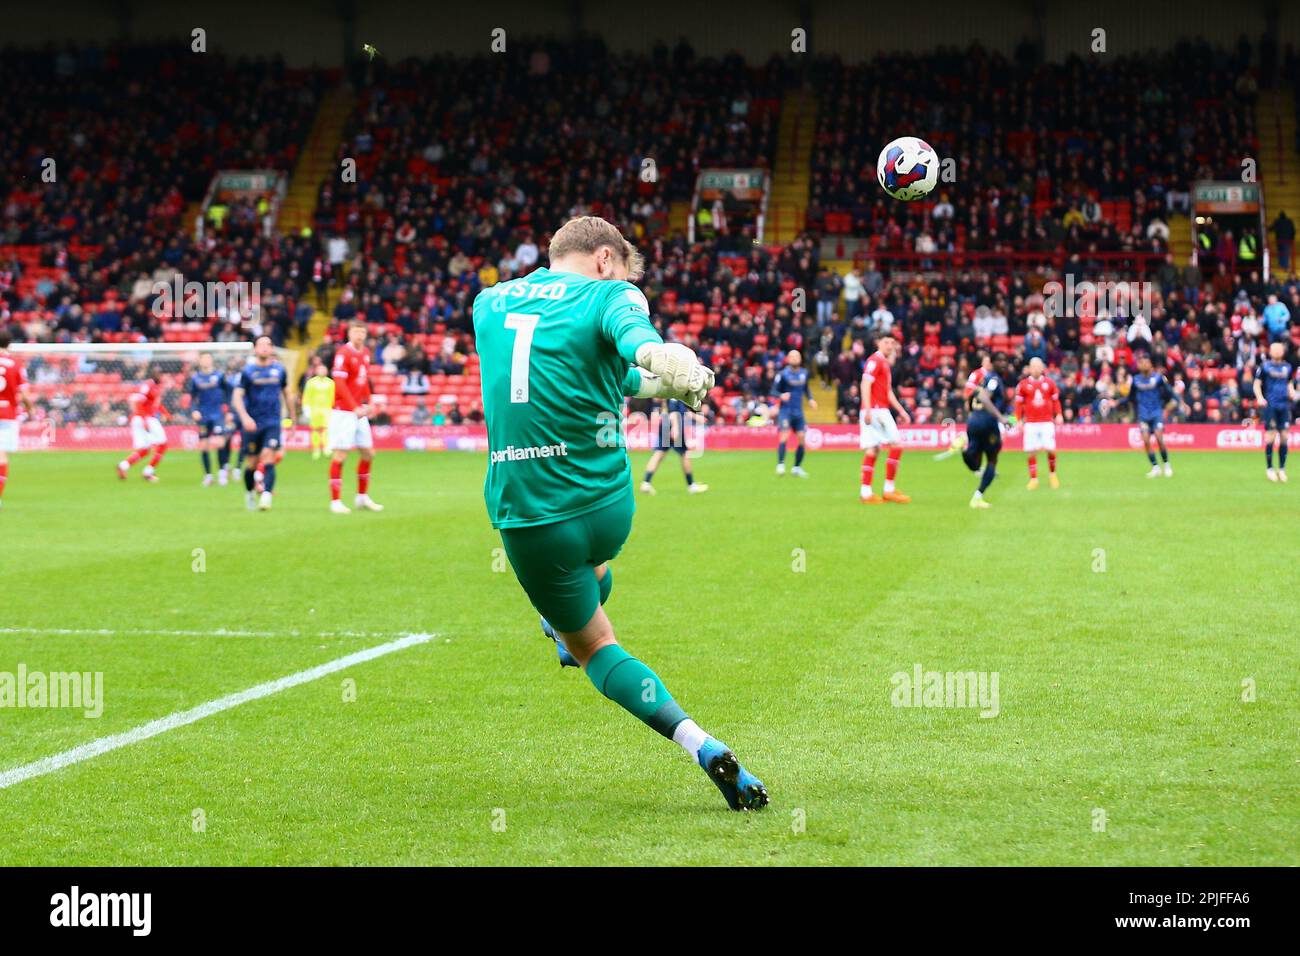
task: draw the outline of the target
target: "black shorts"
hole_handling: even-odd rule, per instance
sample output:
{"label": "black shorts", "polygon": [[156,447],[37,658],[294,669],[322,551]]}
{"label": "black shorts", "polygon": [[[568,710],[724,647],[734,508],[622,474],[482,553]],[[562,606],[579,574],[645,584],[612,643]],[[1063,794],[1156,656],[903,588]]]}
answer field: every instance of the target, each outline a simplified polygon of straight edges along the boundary
{"label": "black shorts", "polygon": [[797,433],[805,432],[807,427],[804,414],[800,411],[781,411],[778,415],[778,428],[782,431],[787,429]]}
{"label": "black shorts", "polygon": [[674,451],[683,456],[687,450],[685,435],[685,420],[679,413],[669,412],[669,413],[651,416],[649,432],[651,451]]}
{"label": "black shorts", "polygon": [[214,436],[219,437],[224,436],[227,430],[225,422],[221,420],[213,419],[203,419],[199,424],[201,438],[207,439]]}
{"label": "black shorts", "polygon": [[278,449],[281,444],[281,425],[279,421],[269,424],[260,424],[256,430],[252,431],[244,430],[242,434],[242,445],[246,450],[248,455],[258,454],[268,449],[273,450]]}
{"label": "black shorts", "polygon": [[983,454],[1000,451],[1002,440],[1001,430],[997,419],[985,412],[975,412],[970,417],[967,423],[968,449]]}
{"label": "black shorts", "polygon": [[1263,424],[1266,431],[1289,431],[1292,420],[1292,412],[1290,406],[1277,406],[1267,405],[1264,411],[1263,418]]}

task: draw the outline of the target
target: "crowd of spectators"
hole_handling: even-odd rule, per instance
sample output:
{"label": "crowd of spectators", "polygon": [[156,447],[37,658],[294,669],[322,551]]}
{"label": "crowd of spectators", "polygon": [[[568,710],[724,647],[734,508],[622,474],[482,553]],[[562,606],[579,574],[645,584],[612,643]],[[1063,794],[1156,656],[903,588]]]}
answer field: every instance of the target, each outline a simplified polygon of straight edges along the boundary
{"label": "crowd of spectators", "polygon": [[970,274],[942,283],[888,282],[872,269],[859,278],[870,289],[849,307],[847,321],[836,317],[822,327],[821,346],[812,359],[818,374],[837,391],[839,420],[856,421],[860,403],[858,385],[862,361],[879,335],[890,334],[904,342],[894,374],[905,402],[922,421],[965,418],[964,384],[982,352],[1004,351],[1017,375],[1033,356],[1043,359],[1060,388],[1066,421],[1094,422],[1103,420],[1104,401],[1126,396],[1138,352],[1147,351],[1186,403],[1183,420],[1195,422],[1237,422],[1253,414],[1253,381],[1269,341],[1286,342],[1293,357],[1300,348],[1300,280],[1294,278],[1264,283],[1255,275],[1225,283],[1203,282],[1197,269],[1176,269],[1169,260],[1156,274],[1130,289],[1134,297],[1116,304],[1085,295],[1065,306],[1043,294],[1043,281]]}
{"label": "crowd of spectators", "polygon": [[455,61],[409,62],[391,67],[377,60],[338,148],[338,157],[357,160],[357,182],[323,183],[315,216],[318,232],[344,234],[356,245],[378,246],[381,237],[435,261],[450,250],[509,267],[519,240],[530,235],[535,243],[578,209],[626,222],[635,240],[654,238],[667,232],[669,203],[690,198],[698,171],[707,166],[771,167],[787,70],[780,59],[755,68],[736,56],[702,60],[684,43],[671,51],[663,45],[647,56],[616,56],[597,38],[512,45],[511,52]]}
{"label": "crowd of spectators", "polygon": [[215,52],[195,56],[173,45],[70,49],[59,52],[6,50],[0,79],[5,135],[0,138],[0,182],[9,184],[0,218],[0,245],[52,243],[108,245],[128,257],[150,238],[166,242],[191,225],[180,221],[186,204],[202,199],[214,172],[223,169],[291,169],[312,122],[324,77],[319,71],[290,71],[279,61],[230,60]]}
{"label": "crowd of spectators", "polygon": [[[1188,211],[1190,184],[1199,179],[1240,179],[1242,157],[1259,155],[1253,105],[1257,93],[1249,43],[1233,52],[1199,43],[1182,43],[1167,53],[1066,59],[1058,63],[1038,61],[1027,45],[1011,58],[975,47],[922,54],[888,54],[855,66],[821,59],[813,67],[814,85],[821,95],[808,222],[829,229],[879,237],[883,246],[908,250],[1073,248],[1115,251],[1130,247],[1164,249],[1169,213]],[[889,201],[876,186],[875,165],[881,145],[905,132],[921,136],[954,164],[943,172],[933,201],[909,204]]]}
{"label": "crowd of spectators", "polygon": [[[311,275],[320,253],[309,238],[227,235],[209,230],[201,240],[182,230],[165,236],[136,236],[128,249],[111,237],[98,246],[72,246],[56,240],[31,248],[36,256],[27,262],[0,246],[0,321],[10,322],[16,341],[84,342],[165,340],[168,325],[185,322],[187,315],[200,315],[206,339],[237,342],[266,332],[278,347],[304,338],[311,313]],[[162,289],[174,290],[178,275],[184,287],[196,282],[204,292],[193,291],[179,300],[163,297]],[[216,285],[238,287],[243,298],[219,297],[209,304],[206,291]],[[24,283],[29,269],[40,274]]]}
{"label": "crowd of spectators", "polygon": [[214,174],[222,169],[291,171],[312,121],[326,77],[316,70],[293,71],[277,61],[229,60],[217,52],[189,56],[170,45],[5,52],[0,88],[6,136],[0,139],[0,320],[11,324],[16,340],[56,341],[161,340],[168,322],[185,319],[156,304],[155,282],[237,283],[252,291],[249,314],[205,314],[211,338],[232,340],[265,330],[282,342],[306,325],[300,307],[318,251],[306,240],[271,238],[255,219],[257,207],[235,204],[226,220],[199,240],[184,211],[202,200]]}

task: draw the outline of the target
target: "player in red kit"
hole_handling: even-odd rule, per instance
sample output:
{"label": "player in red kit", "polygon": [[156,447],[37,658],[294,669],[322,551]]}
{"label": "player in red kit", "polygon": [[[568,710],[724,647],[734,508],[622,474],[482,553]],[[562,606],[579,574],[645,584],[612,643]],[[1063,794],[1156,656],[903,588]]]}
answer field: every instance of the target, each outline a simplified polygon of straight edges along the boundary
{"label": "player in red kit", "polygon": [[23,367],[9,351],[11,336],[7,330],[0,328],[0,505],[8,478],[8,454],[18,450],[19,429],[17,416],[20,403],[29,415],[33,406],[25,391],[26,380]]}
{"label": "player in red kit", "polygon": [[348,326],[347,341],[336,350],[331,376],[335,385],[335,398],[328,429],[329,446],[333,449],[330,470],[331,513],[348,514],[351,510],[340,501],[343,466],[349,451],[356,449],[360,458],[357,469],[357,492],[354,502],[354,508],[380,512],[384,508],[372,500],[368,492],[373,456],[373,441],[369,419],[371,396],[368,375],[368,354],[365,347],[367,328],[364,323],[355,322]]}
{"label": "player in red kit", "polygon": [[1015,413],[1018,419],[1024,422],[1024,449],[1028,454],[1028,465],[1030,480],[1027,487],[1031,490],[1038,488],[1037,451],[1044,449],[1047,453],[1050,488],[1059,488],[1060,484],[1056,471],[1056,449],[1055,426],[1064,422],[1059,390],[1056,384],[1044,374],[1044,362],[1035,356],[1029,363],[1028,376],[1019,383],[1015,395]]}
{"label": "player in red kit", "polygon": [[991,355],[987,352],[982,351],[979,353],[980,365],[969,374],[964,389],[964,398],[968,403],[982,385],[984,380],[991,371],[993,366]]}
{"label": "player in red kit", "polygon": [[[885,502],[908,503],[909,497],[896,491],[894,483],[902,451],[895,416],[904,424],[910,423],[910,416],[897,398],[892,387],[892,367],[897,357],[899,342],[890,335],[878,339],[877,350],[866,362],[861,386],[860,445],[864,452],[861,475],[860,498],[863,504],[877,504]],[[874,496],[872,488],[875,467],[879,450],[883,446],[887,453],[886,470],[882,496]]]}
{"label": "player in red kit", "polygon": [[129,457],[119,462],[117,469],[120,478],[125,480],[131,466],[148,456],[152,457],[141,473],[145,481],[157,482],[156,469],[166,452],[167,444],[165,432],[158,416],[162,401],[162,386],[152,377],[146,380],[137,392],[130,397],[132,411],[130,422],[132,436],[133,452]]}

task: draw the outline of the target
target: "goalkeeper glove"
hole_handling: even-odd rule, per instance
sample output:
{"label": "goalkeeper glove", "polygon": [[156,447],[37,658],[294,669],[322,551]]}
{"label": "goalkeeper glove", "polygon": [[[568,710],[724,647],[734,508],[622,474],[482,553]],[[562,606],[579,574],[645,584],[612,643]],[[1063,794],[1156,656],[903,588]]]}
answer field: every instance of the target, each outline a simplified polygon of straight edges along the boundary
{"label": "goalkeeper glove", "polygon": [[714,384],[714,373],[699,362],[694,352],[685,346],[675,343],[645,343],[636,350],[636,364],[662,379],[660,396],[680,399],[693,410],[698,411],[704,398]]}

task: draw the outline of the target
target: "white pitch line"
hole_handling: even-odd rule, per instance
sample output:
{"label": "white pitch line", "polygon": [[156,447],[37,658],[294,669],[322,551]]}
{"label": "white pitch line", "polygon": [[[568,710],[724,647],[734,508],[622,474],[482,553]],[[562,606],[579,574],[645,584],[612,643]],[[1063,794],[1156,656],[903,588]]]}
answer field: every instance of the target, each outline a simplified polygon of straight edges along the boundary
{"label": "white pitch line", "polygon": [[422,633],[409,635],[393,641],[353,653],[326,663],[227,695],[187,710],[179,711],[120,733],[103,737],[46,758],[0,772],[0,790],[28,780],[54,772],[114,750],[131,745],[196,722],[210,716],[309,682],[361,663],[432,640],[437,635]]}
{"label": "white pitch line", "polygon": [[204,637],[256,637],[361,638],[393,638],[403,635],[395,632],[342,631],[332,632],[305,632],[296,630],[278,631],[260,631],[219,628],[210,630],[136,629],[55,628],[9,627],[0,629],[0,637],[18,635],[79,636],[133,636]]}

